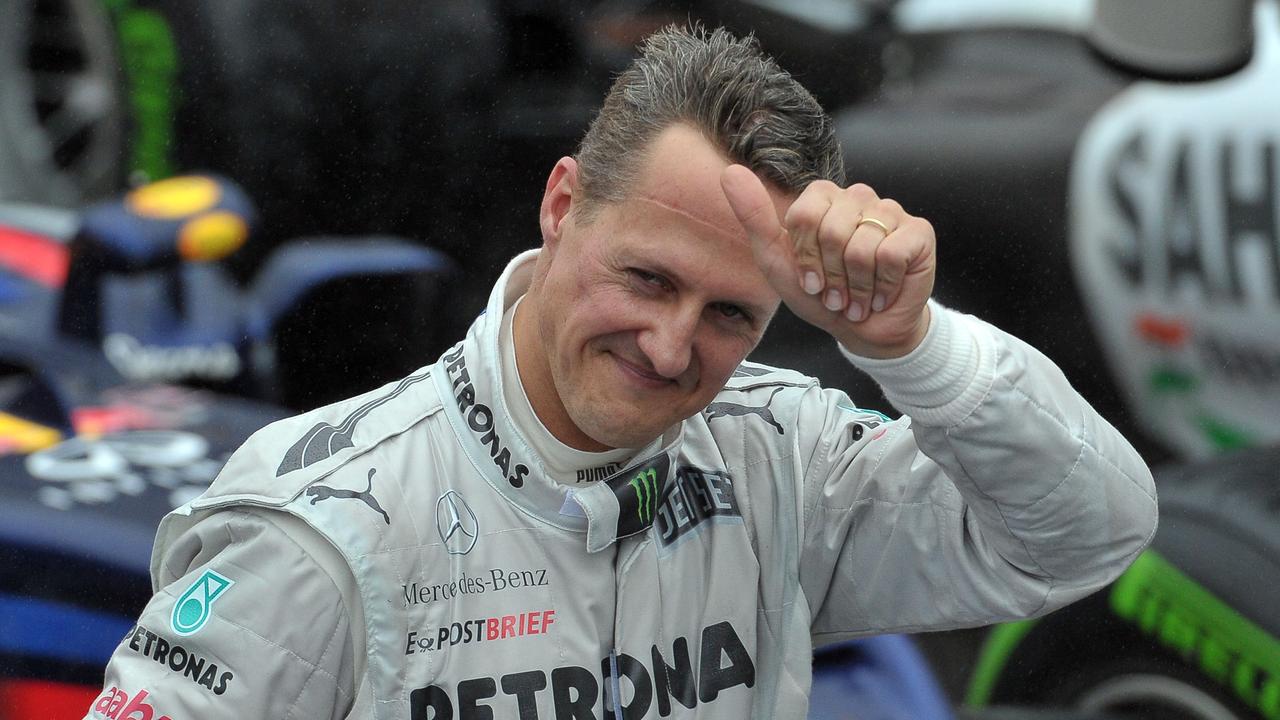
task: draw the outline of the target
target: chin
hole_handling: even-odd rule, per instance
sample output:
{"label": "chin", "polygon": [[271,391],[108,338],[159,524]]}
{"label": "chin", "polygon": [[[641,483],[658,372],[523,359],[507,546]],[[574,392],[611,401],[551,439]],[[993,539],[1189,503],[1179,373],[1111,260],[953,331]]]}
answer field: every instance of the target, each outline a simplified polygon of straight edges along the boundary
{"label": "chin", "polygon": [[651,432],[638,431],[634,428],[609,428],[587,433],[596,441],[613,448],[641,448],[661,436],[664,429]]}
{"label": "chin", "polygon": [[662,435],[669,425],[655,428],[646,426],[633,422],[618,422],[616,417],[611,417],[606,420],[599,418],[583,417],[574,419],[576,424],[585,434],[597,442],[612,448],[641,448]]}

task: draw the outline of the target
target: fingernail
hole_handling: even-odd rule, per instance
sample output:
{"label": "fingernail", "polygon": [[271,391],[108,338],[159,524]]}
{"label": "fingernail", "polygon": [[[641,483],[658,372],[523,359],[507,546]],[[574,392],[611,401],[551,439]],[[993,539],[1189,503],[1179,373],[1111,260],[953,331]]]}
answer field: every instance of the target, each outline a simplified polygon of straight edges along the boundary
{"label": "fingernail", "polygon": [[824,304],[826,308],[832,311],[839,311],[841,308],[841,297],[839,291],[831,288],[826,294]]}
{"label": "fingernail", "polygon": [[810,295],[815,295],[819,293],[822,288],[822,283],[820,278],[817,273],[810,271],[804,274],[803,284],[803,288],[806,293]]}
{"label": "fingernail", "polygon": [[886,304],[886,297],[882,294],[876,294],[873,299],[872,304],[872,310],[875,312],[879,312],[883,310]]}
{"label": "fingernail", "polygon": [[846,316],[850,321],[857,322],[862,321],[864,314],[863,309],[860,303],[856,302],[851,302],[846,312]]}

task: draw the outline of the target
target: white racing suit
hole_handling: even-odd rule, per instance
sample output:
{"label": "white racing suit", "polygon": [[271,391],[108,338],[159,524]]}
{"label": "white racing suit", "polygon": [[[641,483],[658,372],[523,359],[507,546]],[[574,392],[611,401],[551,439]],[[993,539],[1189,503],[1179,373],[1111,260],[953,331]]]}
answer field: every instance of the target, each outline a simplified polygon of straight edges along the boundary
{"label": "white racing suit", "polygon": [[934,305],[929,338],[905,360],[860,362],[908,417],[892,422],[797,373],[745,362],[706,410],[678,425],[605,480],[568,487],[548,479],[503,401],[498,342],[502,312],[526,289],[536,252],[513,260],[467,337],[434,364],[373,392],[272,424],[244,443],[205,495],[173,512],[161,525],[151,567],[156,594],[114,654],[90,718],[382,718],[409,719],[802,718],[807,711],[812,646],[867,634],[973,626],[1043,614],[1097,590],[1116,577],[1153,537],[1157,500],[1149,472],[1134,450],[1070,388],[1057,368],[1031,347],[981,322]]}

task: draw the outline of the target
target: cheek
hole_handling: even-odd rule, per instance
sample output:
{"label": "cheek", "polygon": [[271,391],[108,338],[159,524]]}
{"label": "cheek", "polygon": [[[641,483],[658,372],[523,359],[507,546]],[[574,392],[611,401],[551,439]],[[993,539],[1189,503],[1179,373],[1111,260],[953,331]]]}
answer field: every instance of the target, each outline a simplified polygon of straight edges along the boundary
{"label": "cheek", "polygon": [[718,337],[713,340],[701,343],[697,350],[701,367],[700,390],[714,394],[723,388],[739,365],[746,357],[754,346],[752,342],[738,338],[728,338]]}
{"label": "cheek", "polygon": [[588,290],[580,275],[562,267],[558,266],[548,275],[544,290],[543,314],[544,338],[549,342],[562,341],[579,334],[582,321],[582,306],[588,302]]}
{"label": "cheek", "polygon": [[566,297],[567,302],[561,303],[559,311],[544,314],[544,329],[543,336],[547,351],[562,378],[587,371],[601,352],[626,343],[626,330],[635,326],[628,318],[635,311],[605,292],[590,293],[585,289],[579,294]]}
{"label": "cheek", "polygon": [[574,335],[584,341],[643,328],[647,315],[642,303],[624,290],[613,285],[597,285],[583,288],[566,313],[566,320],[575,327]]}

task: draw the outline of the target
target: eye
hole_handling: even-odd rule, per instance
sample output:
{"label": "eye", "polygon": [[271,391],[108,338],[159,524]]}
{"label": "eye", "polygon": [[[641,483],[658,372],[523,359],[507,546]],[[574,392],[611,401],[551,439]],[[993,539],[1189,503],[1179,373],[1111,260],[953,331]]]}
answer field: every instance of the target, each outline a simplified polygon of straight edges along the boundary
{"label": "eye", "polygon": [[729,303],[715,303],[714,309],[727,319],[738,321],[750,322],[752,318],[750,314],[742,308],[736,305]]}
{"label": "eye", "polygon": [[628,268],[628,272],[634,277],[643,283],[657,289],[666,290],[671,288],[671,284],[664,277],[648,271],[637,268]]}

